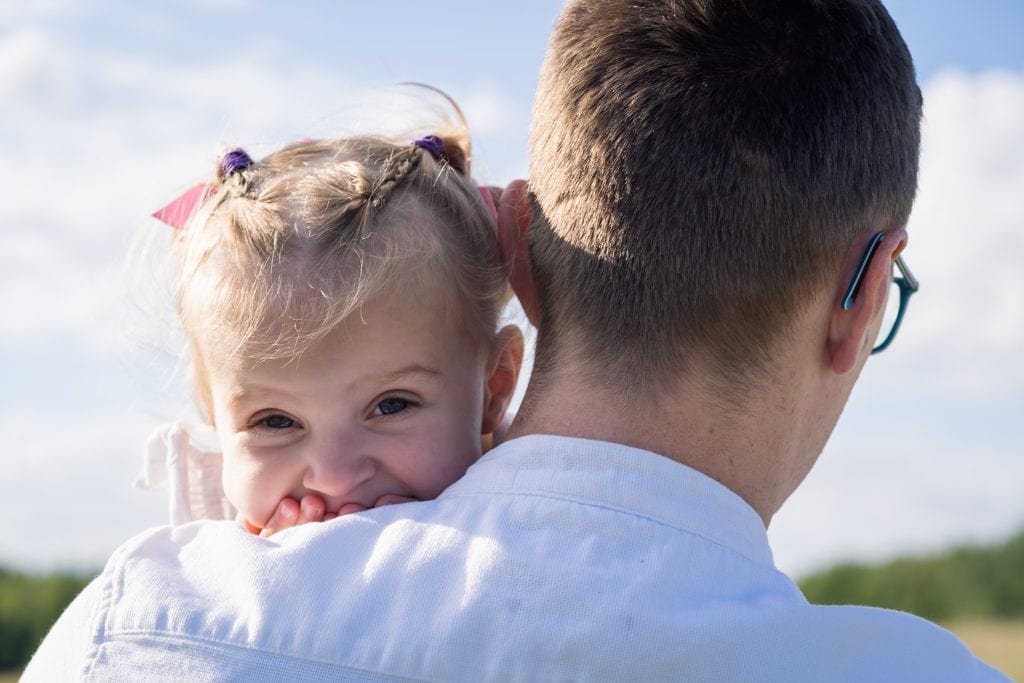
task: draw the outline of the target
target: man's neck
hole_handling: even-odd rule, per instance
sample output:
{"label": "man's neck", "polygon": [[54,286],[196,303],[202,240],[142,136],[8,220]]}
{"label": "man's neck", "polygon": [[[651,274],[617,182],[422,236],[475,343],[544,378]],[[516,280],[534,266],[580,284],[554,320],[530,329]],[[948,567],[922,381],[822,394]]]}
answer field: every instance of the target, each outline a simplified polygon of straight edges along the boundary
{"label": "man's neck", "polygon": [[741,409],[724,406],[695,383],[681,383],[681,389],[655,401],[592,388],[582,377],[567,374],[532,384],[507,438],[532,434],[548,434],[614,442],[655,452],[706,474],[742,497],[767,523],[808,472],[832,427],[822,429],[820,412],[798,396],[806,387],[798,385],[774,386],[771,391],[752,392]]}

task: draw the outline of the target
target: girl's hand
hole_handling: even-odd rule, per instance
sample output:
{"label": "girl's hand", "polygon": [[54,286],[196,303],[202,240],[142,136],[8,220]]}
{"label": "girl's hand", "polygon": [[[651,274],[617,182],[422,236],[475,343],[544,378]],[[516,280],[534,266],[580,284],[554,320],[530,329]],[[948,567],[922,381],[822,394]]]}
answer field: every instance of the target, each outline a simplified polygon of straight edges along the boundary
{"label": "girl's hand", "polygon": [[310,522],[317,522],[334,517],[335,515],[327,516],[325,512],[325,503],[321,497],[315,494],[308,494],[298,501],[292,498],[285,498],[281,500],[270,518],[263,527],[258,526],[246,519],[238,518],[246,530],[262,537],[268,537],[284,529]]}
{"label": "girl's hand", "polygon": [[[340,516],[369,509],[356,503],[346,503],[336,512],[327,512],[323,498],[316,494],[307,494],[300,501],[290,498],[282,499],[264,527],[259,527],[244,519],[238,519],[249,532],[262,537],[268,537],[287,528],[311,522],[327,521]],[[373,507],[378,507],[407,502],[414,502],[419,499],[393,494],[385,494],[375,501]]]}

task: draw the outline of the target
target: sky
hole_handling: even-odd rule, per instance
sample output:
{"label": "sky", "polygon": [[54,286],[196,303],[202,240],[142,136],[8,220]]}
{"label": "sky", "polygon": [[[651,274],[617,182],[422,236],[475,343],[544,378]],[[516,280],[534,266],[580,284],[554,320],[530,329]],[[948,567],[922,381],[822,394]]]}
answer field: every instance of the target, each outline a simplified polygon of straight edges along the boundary
{"label": "sky", "polygon": [[[132,489],[147,434],[162,423],[195,417],[179,356],[181,344],[156,267],[169,234],[148,215],[198,179],[208,178],[221,145],[244,146],[256,157],[294,139],[398,128],[419,115],[395,83],[428,82],[448,92],[463,107],[475,139],[474,175],[482,182],[501,184],[527,173],[527,130],[536,77],[560,2],[478,3],[455,2],[293,3],[205,0],[161,4],[48,0],[0,5],[0,235],[0,388],[0,432],[6,441],[0,474],[0,564],[35,570],[99,566],[116,546],[136,532],[167,520],[163,494]],[[906,553],[931,552],[954,544],[997,541],[1024,527],[1024,267],[1024,4],[1018,0],[893,0],[887,3],[914,55],[925,99],[921,178],[905,259],[922,284],[893,347],[870,360],[816,468],[773,521],[769,533],[779,567],[797,575],[843,560],[877,561]]]}

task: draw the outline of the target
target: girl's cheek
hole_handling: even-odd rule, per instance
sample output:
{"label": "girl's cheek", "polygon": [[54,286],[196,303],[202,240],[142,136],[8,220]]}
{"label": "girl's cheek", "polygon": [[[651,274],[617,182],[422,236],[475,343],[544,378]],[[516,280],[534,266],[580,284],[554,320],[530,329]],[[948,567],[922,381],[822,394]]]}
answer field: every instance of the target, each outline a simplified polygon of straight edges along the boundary
{"label": "girl's cheek", "polygon": [[242,492],[239,485],[239,478],[234,468],[229,464],[229,460],[225,457],[222,473],[222,487],[226,498],[239,512],[248,518],[246,507],[244,498],[240,495]]}
{"label": "girl's cheek", "polygon": [[466,469],[478,459],[481,453],[480,437],[471,433],[465,439],[449,440],[432,444],[427,457],[420,455],[416,460],[416,480],[421,483],[421,497],[434,498],[465,474]]}
{"label": "girl's cheek", "polygon": [[222,475],[222,486],[226,498],[238,511],[242,515],[253,524],[262,525],[267,521],[269,514],[262,509],[271,504],[261,505],[259,486],[263,478],[256,472],[256,468],[246,463],[244,459],[232,456],[225,453]]}

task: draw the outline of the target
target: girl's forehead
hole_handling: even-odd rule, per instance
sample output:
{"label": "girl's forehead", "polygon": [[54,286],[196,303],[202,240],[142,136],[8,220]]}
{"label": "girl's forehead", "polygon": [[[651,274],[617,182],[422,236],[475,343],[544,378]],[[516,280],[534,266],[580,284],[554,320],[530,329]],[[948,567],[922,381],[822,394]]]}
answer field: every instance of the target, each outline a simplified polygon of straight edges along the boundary
{"label": "girl's forehead", "polygon": [[222,401],[237,403],[268,398],[283,391],[299,397],[336,396],[345,392],[373,392],[393,385],[434,385],[447,386],[466,381],[475,381],[487,356],[468,335],[455,328],[446,317],[431,308],[417,305],[415,297],[393,296],[368,301],[359,314],[349,318],[295,356],[263,359],[244,352],[210,367],[211,383]]}
{"label": "girl's forehead", "polygon": [[372,297],[331,328],[304,333],[289,321],[280,321],[255,331],[245,339],[226,330],[213,334],[203,346],[210,361],[210,369],[221,368],[232,374],[244,374],[263,368],[293,369],[346,361],[375,362],[382,366],[406,359],[412,364],[437,365],[443,356],[454,354],[475,359],[486,354],[465,324],[442,303],[442,298],[428,291],[398,287]]}

